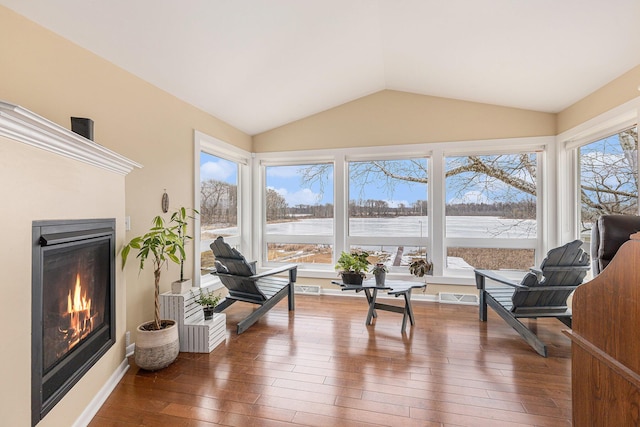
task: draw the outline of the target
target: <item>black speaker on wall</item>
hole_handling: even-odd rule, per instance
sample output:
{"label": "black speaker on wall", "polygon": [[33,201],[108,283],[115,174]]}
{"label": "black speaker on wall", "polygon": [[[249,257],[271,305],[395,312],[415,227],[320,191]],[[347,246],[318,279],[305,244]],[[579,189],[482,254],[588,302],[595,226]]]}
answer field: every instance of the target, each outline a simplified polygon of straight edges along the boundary
{"label": "black speaker on wall", "polygon": [[93,128],[94,123],[92,119],[86,118],[71,117],[71,127],[72,131],[88,139],[93,141],[94,137]]}

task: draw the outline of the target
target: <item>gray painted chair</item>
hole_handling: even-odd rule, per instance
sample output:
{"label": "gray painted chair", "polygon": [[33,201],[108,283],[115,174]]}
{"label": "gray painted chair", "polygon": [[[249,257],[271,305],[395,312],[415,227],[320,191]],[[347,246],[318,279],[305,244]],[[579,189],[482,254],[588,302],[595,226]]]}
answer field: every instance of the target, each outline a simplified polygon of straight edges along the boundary
{"label": "gray painted chair", "polygon": [[[571,311],[567,305],[568,296],[582,283],[589,268],[589,255],[582,250],[583,241],[576,240],[563,246],[550,250],[538,269],[531,269],[519,283],[505,277],[498,272],[489,270],[475,270],[476,283],[480,296],[480,305],[479,316],[481,321],[487,321],[487,305],[492,308],[511,326],[542,356],[547,357],[547,348],[537,335],[521,322],[520,318],[554,317],[571,328]],[[497,285],[485,286],[485,278],[498,283]]]}
{"label": "gray painted chair", "polygon": [[[216,271],[211,273],[220,277],[221,282],[228,289],[228,294],[224,300],[216,306],[215,311],[220,313],[232,304],[238,301],[259,305],[259,307],[253,311],[237,325],[237,333],[241,334],[264,315],[284,297],[288,295],[288,308],[290,312],[295,309],[294,288],[297,272],[297,264],[288,264],[256,275],[255,262],[248,262],[242,254],[227,244],[222,237],[218,237],[210,246],[215,258]],[[273,275],[288,272],[288,278],[275,277]]]}

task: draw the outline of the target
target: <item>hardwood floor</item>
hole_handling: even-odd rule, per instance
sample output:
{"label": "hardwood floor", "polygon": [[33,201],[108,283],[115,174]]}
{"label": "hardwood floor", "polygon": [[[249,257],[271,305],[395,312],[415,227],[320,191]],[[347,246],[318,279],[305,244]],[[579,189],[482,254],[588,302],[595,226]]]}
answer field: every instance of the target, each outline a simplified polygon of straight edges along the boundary
{"label": "hardwood floor", "polygon": [[538,335],[549,345],[549,358],[542,358],[490,309],[488,323],[478,322],[478,307],[414,301],[416,324],[402,336],[400,329],[402,315],[379,310],[374,326],[364,326],[367,308],[363,298],[303,295],[296,295],[296,312],[289,315],[285,299],[244,334],[236,335],[234,325],[252,309],[251,305],[238,303],[227,310],[227,341],[209,354],[182,353],[174,364],[158,373],[138,370],[132,359],[130,369],[95,417],[90,426],[330,426],[570,426],[571,421],[570,340],[560,332],[565,327],[557,320],[537,320]]}

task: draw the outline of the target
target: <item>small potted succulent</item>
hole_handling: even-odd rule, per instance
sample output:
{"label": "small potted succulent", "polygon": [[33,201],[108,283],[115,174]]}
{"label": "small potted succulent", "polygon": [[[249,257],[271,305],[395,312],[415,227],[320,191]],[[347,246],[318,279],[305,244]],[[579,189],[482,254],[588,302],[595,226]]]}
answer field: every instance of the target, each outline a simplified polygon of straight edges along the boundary
{"label": "small potted succulent", "polygon": [[384,286],[386,277],[386,273],[388,272],[388,268],[382,263],[377,263],[371,268],[371,273],[375,276],[376,286]]}
{"label": "small potted succulent", "polygon": [[201,288],[198,296],[192,293],[194,297],[194,301],[203,307],[204,317],[205,320],[209,320],[212,319],[215,307],[216,307],[220,300],[220,296],[215,294],[211,291],[207,290],[203,291]]}
{"label": "small potted succulent", "polygon": [[345,284],[361,285],[363,280],[366,276],[365,272],[367,272],[370,264],[368,259],[369,255],[366,251],[353,251],[349,253],[343,251],[335,266],[335,270],[340,270],[339,274],[342,278],[342,282]]}

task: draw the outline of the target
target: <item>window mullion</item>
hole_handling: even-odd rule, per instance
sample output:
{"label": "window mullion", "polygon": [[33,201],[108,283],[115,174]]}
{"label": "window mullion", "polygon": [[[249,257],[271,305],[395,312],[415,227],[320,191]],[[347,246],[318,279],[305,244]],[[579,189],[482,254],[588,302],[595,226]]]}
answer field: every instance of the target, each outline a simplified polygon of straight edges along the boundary
{"label": "window mullion", "polygon": [[428,235],[431,236],[430,242],[431,246],[431,257],[434,264],[434,274],[438,276],[442,276],[446,265],[446,258],[445,235],[446,226],[445,207],[446,202],[445,185],[444,155],[442,149],[435,149],[432,154],[429,165],[429,195],[428,210],[429,230]]}

